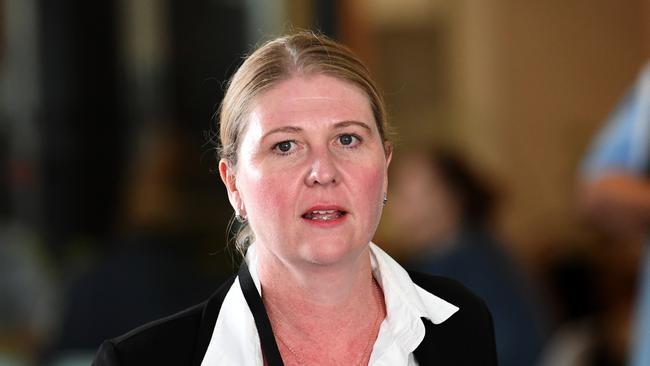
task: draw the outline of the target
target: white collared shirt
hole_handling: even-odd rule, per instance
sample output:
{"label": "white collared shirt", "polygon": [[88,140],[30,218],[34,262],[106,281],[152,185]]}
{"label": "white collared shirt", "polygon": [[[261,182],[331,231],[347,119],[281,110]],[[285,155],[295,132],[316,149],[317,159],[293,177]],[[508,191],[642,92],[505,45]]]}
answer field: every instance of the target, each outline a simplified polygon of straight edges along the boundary
{"label": "white collared shirt", "polygon": [[[373,348],[369,364],[373,366],[418,365],[412,353],[425,337],[425,328],[420,317],[428,318],[434,324],[443,323],[460,308],[426,291],[412,282],[407,272],[394,260],[374,243],[369,243],[373,275],[383,290],[387,315],[381,325],[378,336]],[[235,279],[223,302],[208,348],[202,362],[202,366],[226,365],[263,366],[263,358],[259,338],[253,316],[244,297],[239,281]],[[246,259],[253,280],[259,293],[261,287],[257,270],[257,257],[254,244],[247,251]]]}

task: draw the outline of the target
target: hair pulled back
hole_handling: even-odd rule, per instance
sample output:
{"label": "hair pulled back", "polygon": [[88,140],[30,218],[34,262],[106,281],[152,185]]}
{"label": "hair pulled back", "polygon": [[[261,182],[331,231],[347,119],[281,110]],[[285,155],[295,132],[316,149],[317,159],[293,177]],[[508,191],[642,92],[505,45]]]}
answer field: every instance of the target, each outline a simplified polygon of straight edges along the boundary
{"label": "hair pulled back", "polygon": [[[219,112],[219,144],[218,151],[219,157],[228,163],[231,171],[235,171],[237,165],[239,146],[248,125],[248,116],[256,97],[280,82],[297,75],[324,74],[350,83],[361,89],[368,98],[380,136],[383,141],[388,141],[387,135],[389,129],[384,101],[367,68],[349,48],[325,36],[304,31],[274,39],[263,44],[247,57],[229,81]],[[253,232],[247,223],[242,223],[236,237],[236,248],[243,254],[254,238]]]}

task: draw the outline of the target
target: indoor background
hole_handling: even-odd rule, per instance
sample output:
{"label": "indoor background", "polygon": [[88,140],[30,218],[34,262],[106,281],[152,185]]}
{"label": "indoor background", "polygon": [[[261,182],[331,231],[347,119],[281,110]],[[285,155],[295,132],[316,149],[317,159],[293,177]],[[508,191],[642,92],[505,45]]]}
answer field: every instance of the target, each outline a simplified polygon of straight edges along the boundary
{"label": "indoor background", "polygon": [[[227,81],[248,51],[271,37],[299,29],[317,30],[350,46],[367,64],[383,90],[395,133],[396,158],[390,177],[399,180],[400,151],[451,151],[492,193],[493,206],[485,223],[514,268],[511,276],[520,277],[536,326],[531,358],[511,364],[532,365],[623,364],[629,345],[641,245],[637,240],[613,239],[588,220],[580,206],[580,167],[592,139],[636,79],[647,58],[650,44],[650,3],[646,0],[558,0],[536,1],[506,0],[199,0],[195,1],[149,0],[82,1],[0,0],[0,365],[86,365],[103,339],[114,337],[138,325],[185,308],[206,298],[236,267],[237,255],[228,246],[228,226],[233,214],[216,170],[214,136],[217,109]],[[375,241],[406,264],[419,254],[400,222],[399,196],[390,189],[389,201]]]}

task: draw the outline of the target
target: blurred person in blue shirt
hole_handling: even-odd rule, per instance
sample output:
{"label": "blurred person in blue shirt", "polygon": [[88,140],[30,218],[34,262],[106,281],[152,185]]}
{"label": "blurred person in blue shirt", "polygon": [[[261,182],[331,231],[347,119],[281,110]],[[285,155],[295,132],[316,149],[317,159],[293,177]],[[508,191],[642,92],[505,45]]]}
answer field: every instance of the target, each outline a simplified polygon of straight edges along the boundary
{"label": "blurred person in blue shirt", "polygon": [[635,330],[629,364],[633,366],[650,366],[650,253],[647,249],[648,229],[650,222],[650,158],[650,62],[640,74],[637,83],[623,100],[594,141],[582,167],[582,202],[587,211],[600,226],[621,238],[633,240],[641,238],[646,242],[645,251],[641,273],[641,284],[638,296],[637,317],[634,323]]}

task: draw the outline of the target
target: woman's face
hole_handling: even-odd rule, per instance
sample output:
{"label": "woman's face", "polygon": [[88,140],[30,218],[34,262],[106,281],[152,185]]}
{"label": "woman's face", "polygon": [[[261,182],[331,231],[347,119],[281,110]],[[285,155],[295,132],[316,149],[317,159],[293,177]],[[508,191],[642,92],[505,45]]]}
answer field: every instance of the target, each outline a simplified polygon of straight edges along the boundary
{"label": "woman's face", "polygon": [[279,83],[255,99],[238,153],[238,163],[233,173],[223,160],[220,165],[222,178],[230,176],[226,180],[232,205],[247,216],[256,238],[257,245],[283,262],[326,265],[354,259],[363,251],[373,236],[381,216],[383,195],[387,188],[387,168],[391,153],[386,154],[368,99],[362,91],[352,84],[330,76],[317,74],[305,76],[295,76]]}

